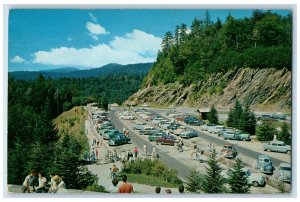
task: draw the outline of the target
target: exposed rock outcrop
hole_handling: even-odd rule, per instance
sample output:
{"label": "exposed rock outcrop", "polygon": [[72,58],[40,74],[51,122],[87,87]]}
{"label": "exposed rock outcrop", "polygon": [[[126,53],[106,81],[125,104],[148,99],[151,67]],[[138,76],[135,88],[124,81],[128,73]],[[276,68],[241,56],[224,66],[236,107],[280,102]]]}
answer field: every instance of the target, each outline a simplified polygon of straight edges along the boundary
{"label": "exposed rock outcrop", "polygon": [[148,86],[140,90],[129,98],[128,101],[135,101],[137,105],[145,102],[165,106],[180,106],[206,108],[214,104],[218,108],[227,109],[231,108],[237,99],[243,103],[250,103],[253,109],[269,111],[285,111],[291,109],[292,81],[291,72],[286,69],[277,70],[273,68],[261,69],[242,68],[236,71],[231,70],[224,74],[224,73],[213,74],[207,81],[200,81],[196,84],[185,87],[178,82],[164,85]]}

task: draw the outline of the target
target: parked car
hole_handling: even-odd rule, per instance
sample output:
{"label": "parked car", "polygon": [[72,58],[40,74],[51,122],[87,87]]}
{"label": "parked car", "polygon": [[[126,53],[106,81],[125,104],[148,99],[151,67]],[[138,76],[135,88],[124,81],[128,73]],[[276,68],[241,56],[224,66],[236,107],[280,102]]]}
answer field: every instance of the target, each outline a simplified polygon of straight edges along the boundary
{"label": "parked car", "polygon": [[115,135],[124,135],[117,130],[111,130],[109,131],[103,135],[103,139],[108,140]]}
{"label": "parked car", "polygon": [[199,120],[194,117],[187,116],[189,117],[184,118],[184,122],[187,124],[195,126],[199,126],[203,125],[203,121]]}
{"label": "parked car", "polygon": [[136,119],[135,116],[131,115],[122,115],[120,118],[124,120],[135,120]]}
{"label": "parked car", "polygon": [[113,135],[108,142],[109,145],[111,146],[115,146],[119,145],[126,144],[130,141],[130,138],[126,137],[126,136],[122,134],[120,135]]}
{"label": "parked car", "polygon": [[198,133],[194,131],[183,131],[180,135],[181,138],[190,139],[188,138],[198,137]]}
{"label": "parked car", "polygon": [[174,146],[175,142],[176,142],[176,138],[172,136],[164,136],[160,138],[157,138],[156,140],[156,144],[166,144]]}
{"label": "parked car", "polygon": [[[242,170],[244,174],[247,178],[247,183],[250,185],[252,185],[256,187],[261,186],[265,186],[266,183],[265,180],[264,176],[262,174],[256,173],[251,172],[250,169],[246,168],[243,168]],[[234,171],[231,169],[229,169],[227,173],[222,172],[222,174],[221,172],[222,176],[226,179],[224,180],[228,180],[230,173]]]}
{"label": "parked car", "polygon": [[211,127],[214,127],[216,125],[214,124],[208,123],[210,124],[203,125],[201,126],[202,130],[207,131],[209,131],[207,130]]}
{"label": "parked car", "polygon": [[237,149],[233,146],[235,145],[229,144],[225,144],[222,149],[221,152],[220,152],[223,157],[228,158],[235,158],[238,154]]}
{"label": "parked car", "polygon": [[[99,134],[102,135],[103,135],[109,131],[114,129],[114,127],[112,126],[108,126],[110,127],[100,130],[99,129]],[[117,129],[116,128],[116,130],[117,130]]]}
{"label": "parked car", "polygon": [[274,168],[272,164],[272,161],[270,157],[266,155],[259,155],[258,166],[259,171],[263,173],[270,174],[272,175],[273,173]]}
{"label": "parked car", "polygon": [[135,130],[140,130],[144,129],[144,127],[148,124],[146,123],[140,123],[133,126],[134,131]]}
{"label": "parked car", "polygon": [[290,145],[286,145],[283,141],[272,141],[267,144],[264,144],[263,146],[263,150],[266,151],[275,152],[279,152],[288,153],[289,154],[291,150],[291,146]]}
{"label": "parked car", "polygon": [[271,120],[272,119],[271,115],[267,114],[264,114],[260,115],[256,118],[259,120]]}
{"label": "parked car", "polygon": [[145,127],[144,129],[139,131],[141,135],[151,135],[157,132],[159,132],[159,130],[153,127]]}
{"label": "parked car", "polygon": [[287,119],[287,115],[278,113],[274,114],[272,114],[271,117],[273,120],[286,120]]}
{"label": "parked car", "polygon": [[224,132],[223,135],[224,140],[228,140],[226,139],[232,140],[236,140],[236,137],[237,131],[228,130]]}
{"label": "parked car", "polygon": [[154,133],[154,134],[149,136],[148,139],[150,141],[156,141],[156,139],[163,137],[161,136],[165,136],[168,135],[164,132],[156,132],[158,133]]}
{"label": "parked car", "polygon": [[217,125],[213,127],[209,127],[208,130],[208,132],[216,134],[218,134],[218,132],[226,128],[222,125]]}
{"label": "parked car", "polygon": [[287,163],[280,163],[279,166],[278,171],[279,169],[279,175],[278,180],[280,181],[289,182],[290,184],[291,178],[291,164]]}
{"label": "parked car", "polygon": [[237,133],[235,137],[237,139],[235,140],[244,141],[251,141],[251,139],[250,134],[244,133]]}

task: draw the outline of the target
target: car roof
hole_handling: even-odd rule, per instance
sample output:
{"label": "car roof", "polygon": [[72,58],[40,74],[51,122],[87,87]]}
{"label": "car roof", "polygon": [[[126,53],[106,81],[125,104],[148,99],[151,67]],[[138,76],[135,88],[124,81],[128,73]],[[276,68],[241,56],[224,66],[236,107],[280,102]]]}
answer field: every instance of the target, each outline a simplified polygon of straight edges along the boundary
{"label": "car roof", "polygon": [[271,143],[284,144],[284,142],[283,141],[273,140],[275,141],[271,141]]}
{"label": "car roof", "polygon": [[261,154],[263,155],[259,155],[259,158],[271,159],[271,157],[267,155]]}
{"label": "car roof", "polygon": [[291,164],[289,163],[281,163],[280,162],[279,167],[291,167]]}

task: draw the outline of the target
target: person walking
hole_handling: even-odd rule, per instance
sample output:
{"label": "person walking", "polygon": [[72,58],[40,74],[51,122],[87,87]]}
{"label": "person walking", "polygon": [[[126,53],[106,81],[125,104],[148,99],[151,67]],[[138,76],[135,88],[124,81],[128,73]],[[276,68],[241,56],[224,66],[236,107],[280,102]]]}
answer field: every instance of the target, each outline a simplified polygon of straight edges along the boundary
{"label": "person walking", "polygon": [[123,163],[125,163],[126,159],[126,154],[124,149],[121,155],[122,164]]}
{"label": "person walking", "polygon": [[99,154],[97,148],[96,150],[96,160],[98,160],[98,156]]}
{"label": "person walking", "polygon": [[132,184],[128,183],[127,180],[127,175],[122,175],[122,178],[123,184],[119,186],[118,193],[132,193],[134,192]]}
{"label": "person walking", "polygon": [[115,164],[114,163],[111,170],[112,172],[112,181],[117,175],[117,173],[119,170]]}
{"label": "person walking", "polygon": [[156,148],[157,147],[153,146],[152,153],[152,157],[155,158],[156,156],[155,157],[156,153]]}
{"label": "person walking", "polygon": [[31,193],[30,186],[31,185],[33,186],[33,190],[35,190],[33,183],[34,180],[36,176],[36,173],[33,169],[28,176],[27,175],[20,190],[22,194],[23,193],[26,193],[27,190],[27,193]]}
{"label": "person walking", "polygon": [[133,150],[134,154],[136,160],[137,159],[138,153],[138,148],[136,147],[135,146]]}
{"label": "person walking", "polygon": [[148,156],[147,151],[147,145],[145,143],[143,146],[144,151],[144,155],[147,156]]}

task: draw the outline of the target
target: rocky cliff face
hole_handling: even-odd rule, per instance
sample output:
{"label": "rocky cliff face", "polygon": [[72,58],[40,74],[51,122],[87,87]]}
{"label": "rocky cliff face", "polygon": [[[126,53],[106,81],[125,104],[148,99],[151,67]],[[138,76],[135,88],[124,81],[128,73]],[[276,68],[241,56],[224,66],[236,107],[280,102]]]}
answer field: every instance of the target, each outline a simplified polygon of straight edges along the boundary
{"label": "rocky cliff face", "polygon": [[265,69],[257,69],[243,68],[236,71],[231,70],[224,74],[224,73],[213,74],[206,82],[200,81],[185,88],[182,84],[174,83],[164,85],[152,86],[148,86],[140,90],[129,98],[127,102],[132,102],[136,104],[141,104],[145,102],[165,106],[182,106],[189,107],[206,108],[210,107],[214,104],[218,108],[228,110],[234,105],[235,100],[239,100],[243,103],[250,103],[253,109],[268,111],[289,111],[291,108],[292,83],[291,72],[286,69],[279,70],[271,68]]}

